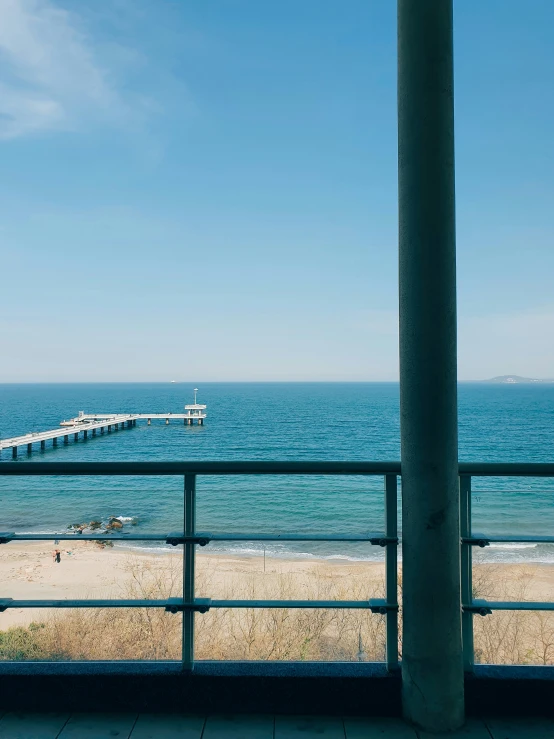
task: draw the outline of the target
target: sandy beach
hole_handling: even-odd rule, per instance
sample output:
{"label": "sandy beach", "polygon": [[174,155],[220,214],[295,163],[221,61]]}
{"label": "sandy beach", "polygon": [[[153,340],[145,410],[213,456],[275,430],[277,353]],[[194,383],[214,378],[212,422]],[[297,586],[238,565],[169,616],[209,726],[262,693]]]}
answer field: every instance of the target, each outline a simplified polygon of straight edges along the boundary
{"label": "sandy beach", "polygon": [[[61,562],[53,562],[51,542],[7,544],[0,549],[0,580],[2,595],[16,599],[114,598],[163,599],[182,594],[182,552],[154,554],[119,548],[100,549],[94,542],[73,541],[60,543]],[[210,609],[209,614],[197,616],[197,657],[201,659],[384,659],[385,618],[364,611]],[[231,599],[288,599],[361,600],[384,596],[384,563],[335,560],[235,557],[197,552],[196,597]],[[81,611],[71,609],[10,609],[0,615],[0,632],[13,627],[40,623],[40,655],[60,649],[59,658],[105,659],[116,654],[122,659],[148,659],[177,658],[180,652],[180,621],[160,609],[147,613],[147,609],[110,609]],[[474,619],[477,661],[505,663],[554,663],[554,620],[549,613],[511,611]],[[554,600],[554,565],[474,564],[474,596],[496,600]]]}
{"label": "sandy beach", "polygon": [[[10,543],[0,549],[0,583],[4,594],[14,599],[121,598],[133,580],[133,568],[144,567],[165,579],[173,596],[181,595],[180,571],[182,566],[182,552],[162,554],[146,554],[123,548],[100,548],[93,542],[61,542],[57,547],[61,552],[61,563],[54,563],[52,555],[54,547],[51,542]],[[384,577],[384,564],[377,562],[350,562],[346,560],[290,559],[264,557],[237,557],[197,553],[197,597],[240,597],[236,593],[246,585],[263,582],[270,583],[285,575],[291,578],[294,588],[302,591],[316,580],[346,582],[352,577],[367,577],[369,590],[367,597],[371,597],[371,584],[379,588]],[[10,609],[0,615],[0,630],[37,620],[37,611],[28,609]]]}
{"label": "sandy beach", "polygon": [[[146,554],[122,548],[100,548],[93,542],[62,542],[57,547],[61,552],[61,563],[55,563],[52,556],[53,546],[50,542],[11,543],[0,548],[0,584],[4,595],[17,599],[112,598],[123,597],[133,581],[133,570],[142,567],[164,579],[173,596],[182,593],[180,577],[182,552],[163,554]],[[352,581],[367,580],[367,597],[381,597],[384,574],[384,562],[353,562],[346,560],[294,559],[253,557],[206,554],[200,551],[197,555],[197,597],[239,597],[236,593],[246,586],[258,590],[262,583],[271,584],[284,576],[290,578],[291,588],[298,592],[309,589],[314,583],[333,584],[346,593]],[[492,598],[496,594],[486,591],[490,581],[504,582],[506,589],[525,590],[525,600],[554,600],[554,565],[540,564],[474,564],[474,580],[477,585],[483,580],[482,573],[487,574],[479,596]],[[37,611],[10,609],[0,615],[0,631],[16,624],[25,624],[37,618]]]}

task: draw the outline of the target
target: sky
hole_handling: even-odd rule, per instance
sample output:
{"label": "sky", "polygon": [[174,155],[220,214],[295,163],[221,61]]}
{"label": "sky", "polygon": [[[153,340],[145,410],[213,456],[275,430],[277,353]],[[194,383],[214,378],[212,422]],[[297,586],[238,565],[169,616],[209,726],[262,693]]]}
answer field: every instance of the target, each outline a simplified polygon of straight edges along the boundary
{"label": "sky", "polygon": [[[396,41],[396,2],[385,0],[94,0],[0,0],[0,382],[143,381],[375,381],[398,380]],[[551,44],[554,10],[552,0],[455,0],[455,80],[459,357],[460,381],[511,373],[534,377],[554,377],[554,135],[554,55]]]}

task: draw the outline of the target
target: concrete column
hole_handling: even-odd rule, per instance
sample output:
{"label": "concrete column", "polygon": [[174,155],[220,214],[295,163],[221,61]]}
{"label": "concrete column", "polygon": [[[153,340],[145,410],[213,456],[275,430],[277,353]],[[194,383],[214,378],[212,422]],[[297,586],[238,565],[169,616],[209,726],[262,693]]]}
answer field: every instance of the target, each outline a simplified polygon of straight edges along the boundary
{"label": "concrete column", "polygon": [[69,442],[69,437],[68,435],[64,435],[64,444],[66,444],[66,446]]}
{"label": "concrete column", "polygon": [[41,446],[41,451],[44,451],[45,449],[45,440],[41,440],[40,444]]}
{"label": "concrete column", "polygon": [[108,425],[107,427],[108,433],[111,433],[111,425]]}
{"label": "concrete column", "polygon": [[14,460],[17,459],[17,446],[13,446],[15,447],[12,447],[12,457]]}
{"label": "concrete column", "polygon": [[151,425],[151,420],[149,417],[147,420],[147,425]]}
{"label": "concrete column", "polygon": [[166,418],[166,425],[169,425],[169,420],[170,419]]}
{"label": "concrete column", "polygon": [[74,441],[77,442],[78,440],[78,433],[75,433],[74,436]]}
{"label": "concrete column", "polygon": [[198,421],[198,424],[202,426],[204,422],[204,421],[201,417]]}
{"label": "concrete column", "polygon": [[32,443],[28,443],[27,446],[27,453],[30,454],[32,453]]}
{"label": "concrete column", "polygon": [[53,448],[54,447],[56,447],[58,442],[57,438],[53,438],[52,441]]}
{"label": "concrete column", "polygon": [[96,435],[96,429],[92,429],[92,436],[95,437]]}
{"label": "concrete column", "polygon": [[88,430],[85,429],[83,432],[83,438],[86,440],[88,437]]}
{"label": "concrete column", "polygon": [[399,234],[400,340],[400,415],[401,419],[403,590],[402,691],[404,716],[429,731],[454,730],[464,722],[464,693],[461,630],[459,504],[457,439],[456,294],[452,0],[398,0]]}

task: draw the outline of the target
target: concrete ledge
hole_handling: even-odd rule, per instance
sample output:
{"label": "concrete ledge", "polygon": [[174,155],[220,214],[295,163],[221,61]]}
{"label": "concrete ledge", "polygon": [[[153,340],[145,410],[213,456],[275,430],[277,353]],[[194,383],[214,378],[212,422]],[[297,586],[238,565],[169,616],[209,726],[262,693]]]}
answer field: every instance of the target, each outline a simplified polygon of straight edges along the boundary
{"label": "concrete ledge", "polygon": [[474,674],[465,677],[465,702],[468,715],[480,716],[501,715],[534,715],[554,717],[554,666],[521,666],[484,665],[476,666]]}
{"label": "concrete ledge", "polygon": [[[183,672],[179,662],[90,662],[56,663],[25,662],[21,663],[0,663],[0,709],[26,711],[123,711],[241,713],[264,713],[399,716],[401,711],[401,692],[400,673],[389,674],[382,663],[212,662],[197,662],[192,673]],[[465,677],[467,715],[533,715],[554,716],[554,666],[476,666],[474,674]]]}
{"label": "concrete ledge", "polygon": [[400,674],[390,675],[382,664],[360,663],[323,664],[313,663],[197,663],[192,673],[183,672],[179,663],[107,663],[21,663],[0,665],[0,708],[7,710],[44,711],[170,711],[225,713],[267,713],[348,715],[400,715]]}

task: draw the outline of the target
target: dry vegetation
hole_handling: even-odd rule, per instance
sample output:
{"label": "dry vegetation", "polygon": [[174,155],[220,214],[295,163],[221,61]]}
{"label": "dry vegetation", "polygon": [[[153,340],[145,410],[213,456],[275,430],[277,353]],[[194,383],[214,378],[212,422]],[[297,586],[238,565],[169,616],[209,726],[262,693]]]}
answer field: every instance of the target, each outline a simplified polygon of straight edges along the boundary
{"label": "dry vegetation", "polygon": [[[554,614],[540,611],[497,611],[485,617],[474,616],[474,640],[475,662],[490,664],[554,664]],[[530,595],[533,579],[533,569],[522,566],[513,567],[513,576],[508,578],[502,568],[497,565],[481,564],[473,569],[473,597],[496,601],[525,601],[534,600]]]}
{"label": "dry vegetation", "polygon": [[[385,619],[366,610],[263,609],[214,609],[196,617],[196,655],[198,659],[383,661],[385,655]],[[169,614],[162,609],[86,609],[48,612],[41,622],[0,632],[0,659],[18,660],[180,659],[182,616]],[[486,663],[521,664],[552,664],[554,660],[554,616],[547,613],[510,611],[474,619],[476,661]],[[341,577],[330,577],[327,570],[315,570],[302,584],[290,573],[274,573],[270,578],[258,573],[246,573],[226,591],[217,593],[218,598],[361,600],[371,597],[383,597],[383,583],[351,572]],[[181,561],[167,558],[163,568],[149,561],[131,559],[128,566],[131,577],[124,590],[111,596],[137,599],[164,599],[181,593]],[[498,600],[528,600],[531,573],[521,567],[514,580],[499,576],[500,569],[492,565],[482,565],[474,569],[474,596]],[[197,581],[197,593],[214,592],[211,582],[214,573],[204,568]]]}

